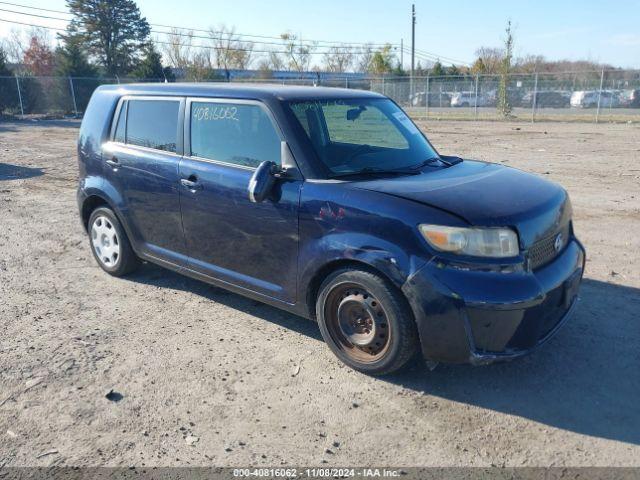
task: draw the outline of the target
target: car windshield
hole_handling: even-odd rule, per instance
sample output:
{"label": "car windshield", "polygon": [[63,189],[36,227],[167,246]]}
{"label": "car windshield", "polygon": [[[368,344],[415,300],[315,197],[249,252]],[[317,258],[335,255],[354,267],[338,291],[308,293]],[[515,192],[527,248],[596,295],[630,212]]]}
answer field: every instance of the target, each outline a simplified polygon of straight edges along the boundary
{"label": "car windshield", "polygon": [[308,137],[318,157],[330,171],[330,177],[336,177],[361,173],[392,172],[403,173],[430,163],[438,163],[438,155],[415,125],[401,109],[390,100],[382,98],[361,98],[357,99],[332,99],[297,101],[289,102],[289,106]]}

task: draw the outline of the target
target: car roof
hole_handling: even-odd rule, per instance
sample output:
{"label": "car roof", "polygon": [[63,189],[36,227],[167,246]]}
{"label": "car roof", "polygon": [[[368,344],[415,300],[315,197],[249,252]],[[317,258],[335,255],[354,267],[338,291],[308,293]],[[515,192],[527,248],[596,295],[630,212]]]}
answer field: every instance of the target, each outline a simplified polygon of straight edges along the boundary
{"label": "car roof", "polygon": [[289,86],[274,84],[249,84],[227,83],[206,82],[204,83],[143,83],[104,85],[98,88],[102,90],[118,91],[121,95],[157,95],[178,96],[227,97],[264,100],[268,99],[287,100],[295,100],[349,98],[387,98],[378,93],[361,90],[341,88],[305,86]]}

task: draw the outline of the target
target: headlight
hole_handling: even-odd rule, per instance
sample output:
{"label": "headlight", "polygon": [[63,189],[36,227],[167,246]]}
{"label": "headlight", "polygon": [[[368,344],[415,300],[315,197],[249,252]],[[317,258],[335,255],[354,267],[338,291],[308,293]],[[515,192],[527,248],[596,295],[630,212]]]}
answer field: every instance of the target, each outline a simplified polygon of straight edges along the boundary
{"label": "headlight", "polygon": [[421,224],[419,230],[429,244],[436,250],[468,256],[501,258],[517,256],[519,252],[518,239],[516,232],[507,228],[468,228],[441,226],[437,225]]}

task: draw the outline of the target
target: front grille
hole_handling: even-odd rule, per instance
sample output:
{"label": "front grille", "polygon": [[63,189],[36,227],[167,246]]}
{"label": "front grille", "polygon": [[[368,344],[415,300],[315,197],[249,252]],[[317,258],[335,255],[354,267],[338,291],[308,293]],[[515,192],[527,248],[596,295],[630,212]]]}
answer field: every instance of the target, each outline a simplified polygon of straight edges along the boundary
{"label": "front grille", "polygon": [[[536,242],[530,247],[528,255],[530,268],[534,270],[547,264],[557,257],[557,256],[565,248],[569,241],[570,229],[570,225],[568,222],[566,225],[552,235]],[[563,243],[562,247],[558,252],[555,247],[555,244],[558,233],[562,233]]]}

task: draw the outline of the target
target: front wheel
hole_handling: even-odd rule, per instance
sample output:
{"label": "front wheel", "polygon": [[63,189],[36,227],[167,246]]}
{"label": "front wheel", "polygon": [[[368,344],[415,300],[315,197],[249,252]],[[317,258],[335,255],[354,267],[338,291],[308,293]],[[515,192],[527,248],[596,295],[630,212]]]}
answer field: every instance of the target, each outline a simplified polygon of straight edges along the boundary
{"label": "front wheel", "polygon": [[316,305],[316,312],[321,332],[325,341],[337,357],[350,367],[361,372],[374,375],[388,374],[403,368],[418,352],[418,337],[415,323],[410,308],[401,293],[380,276],[372,272],[352,269],[342,269],[330,275],[321,285]]}

